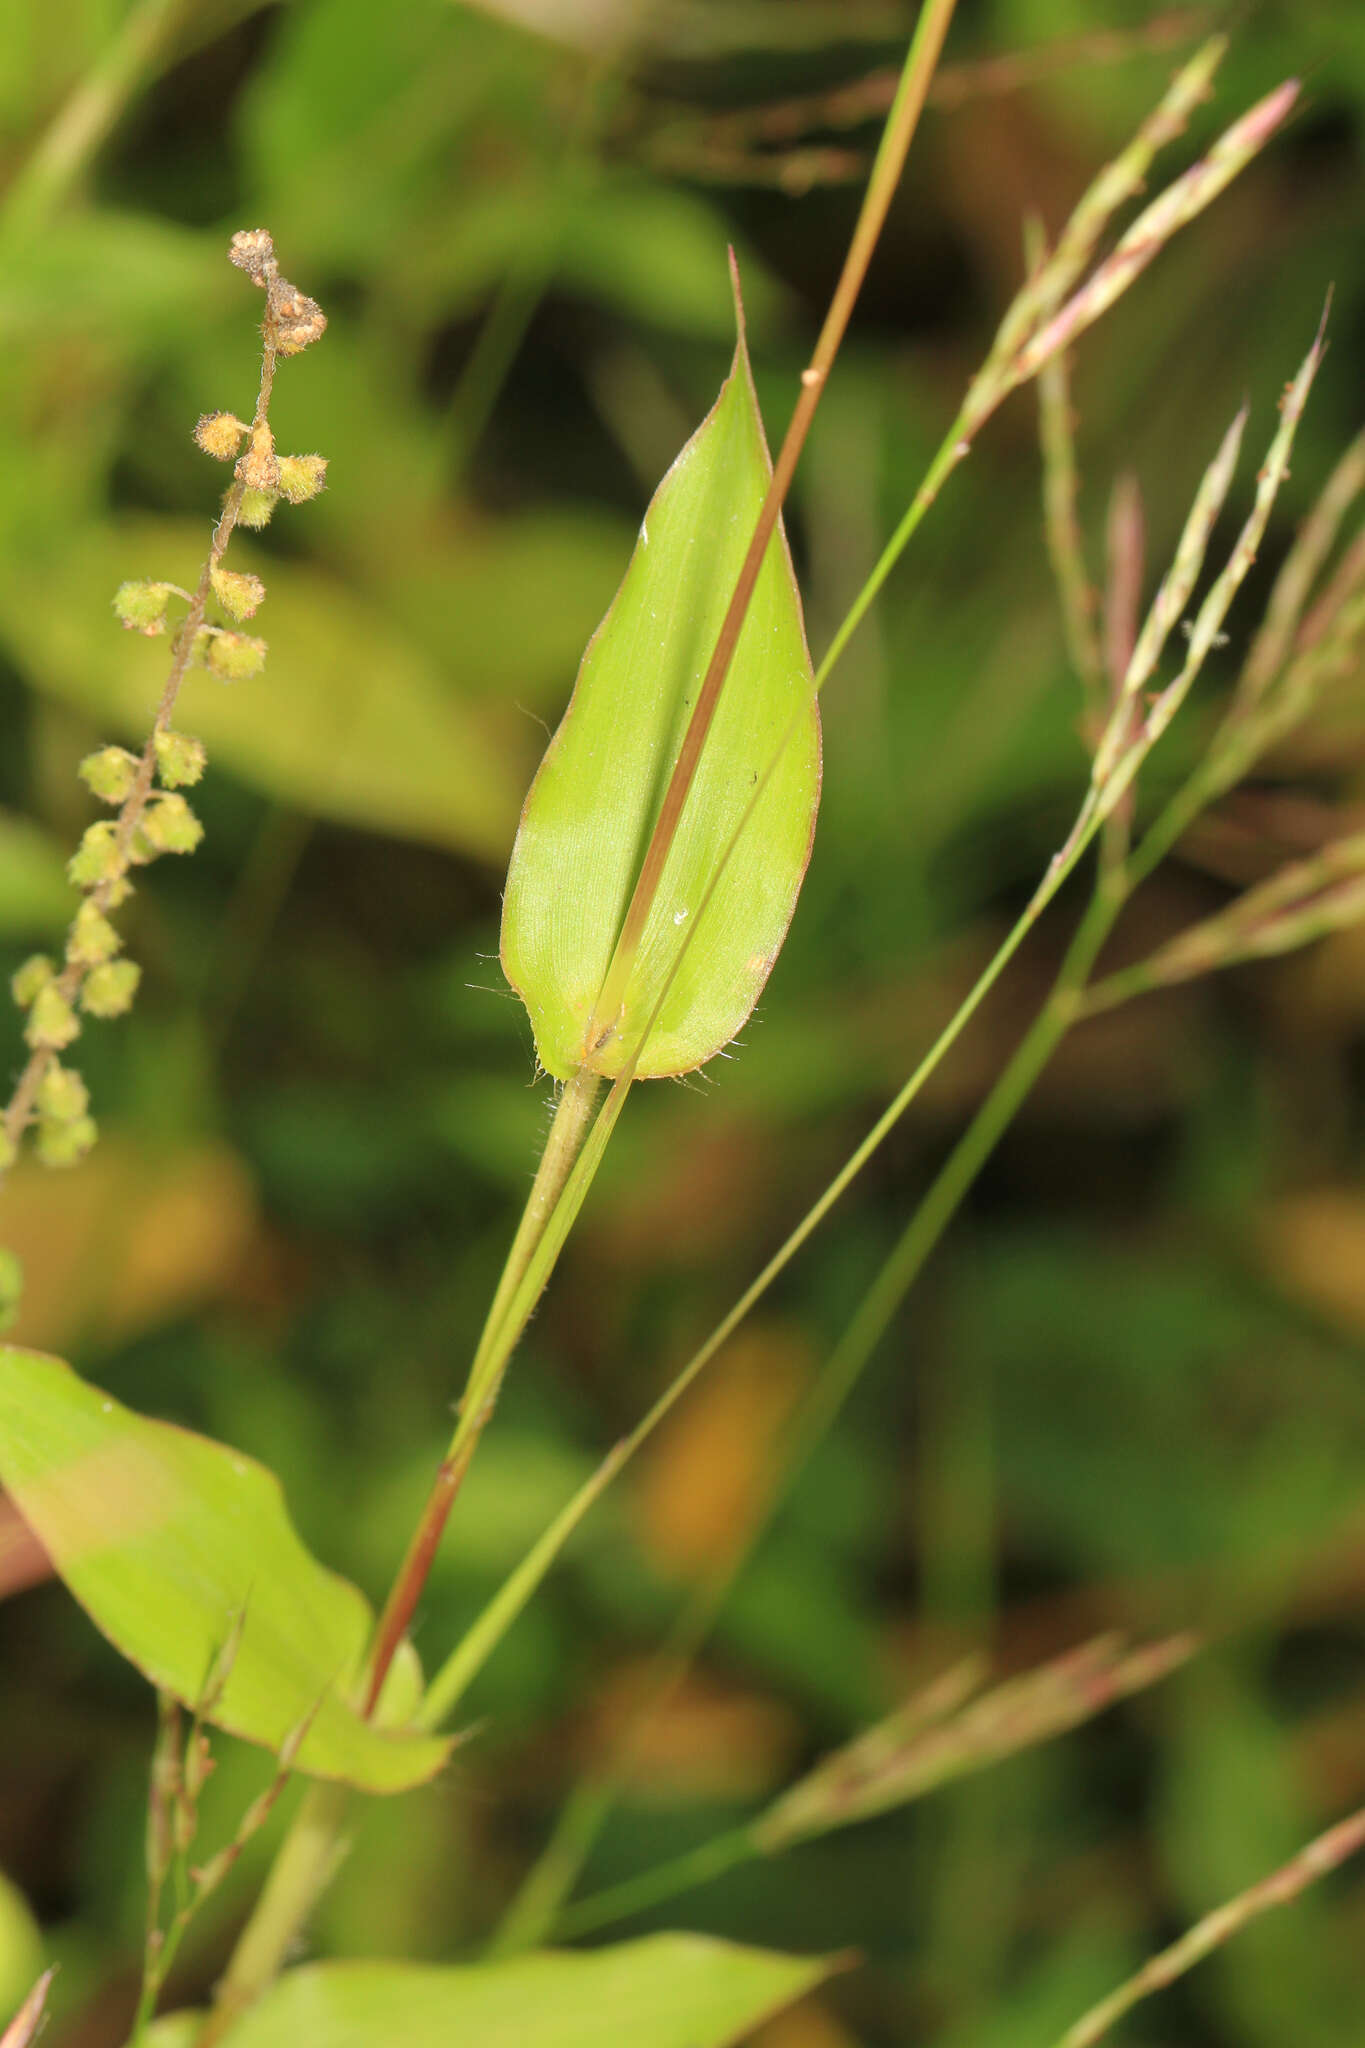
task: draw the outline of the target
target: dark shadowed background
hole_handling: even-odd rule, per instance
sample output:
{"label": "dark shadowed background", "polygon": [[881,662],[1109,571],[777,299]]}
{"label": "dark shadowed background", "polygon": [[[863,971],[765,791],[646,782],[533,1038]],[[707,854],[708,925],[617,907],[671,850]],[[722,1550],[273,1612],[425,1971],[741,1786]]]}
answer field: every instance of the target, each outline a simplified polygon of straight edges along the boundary
{"label": "dark shadowed background", "polygon": [[[877,125],[836,93],[898,62],[913,9],[891,0],[567,0],[196,0],[183,8],[10,0],[0,57],[0,900],[2,967],[57,942],[72,902],[61,867],[90,813],[74,763],[100,739],[141,741],[162,682],[164,645],[119,633],[108,599],[125,576],[194,577],[223,480],[189,438],[200,412],[252,404],[259,302],[223,256],[232,230],[268,226],[285,269],[330,315],[326,339],[279,378],[279,445],[330,458],[328,493],[232,548],[267,580],[265,676],[230,688],[194,678],[177,721],[209,742],[201,850],[150,875],[127,919],[145,984],[133,1015],[82,1040],[102,1143],[71,1175],[24,1168],[0,1197],[0,1234],[28,1264],[21,1340],[57,1350],[131,1405],[200,1427],[274,1464],[313,1549],[379,1596],[424,1493],[547,1119],[526,1021],[497,966],[499,891],[523,793],[659,477],[712,400],[734,344],[724,248],[736,246],[769,437],[779,436],[844,249]],[[1365,932],[1114,1013],[1063,1048],[736,1591],[695,1673],[655,1728],[587,1874],[592,1889],[714,1834],[965,1649],[1014,1669],[1106,1629],[1204,1628],[1212,1647],[1179,1676],[1080,1732],[898,1814],[733,1876],[630,1924],[698,1926],[783,1947],[862,1950],[866,1966],[763,2033],[764,2048],[1022,2048],[1045,2042],[1149,1950],[1365,1797]],[[478,1458],[419,1619],[432,1661],[774,1249],[905,1076],[1018,910],[1068,825],[1087,771],[1041,530],[1035,404],[1026,393],[986,430],[828,687],[824,813],[792,936],[734,1059],[638,1092]],[[1076,914],[1065,898],[874,1165],[584,1533],[469,1697],[474,1734],[437,1790],[372,1808],[312,1935],[319,1952],[458,1956],[496,1921],[578,1773],[607,1754],[650,1652],[761,1497],[770,1443],[1046,988]],[[789,521],[817,658],[907,501],[1019,276],[1025,212],[1054,226],[1220,10],[1161,10],[1131,0],[963,0],[942,78],[797,483]],[[1365,12],[1343,0],[1266,0],[1237,9],[1217,96],[1170,165],[1289,72],[1307,83],[1291,127],[1082,344],[1075,381],[1086,535],[1098,559],[1111,480],[1136,473],[1159,566],[1230,414],[1249,395],[1257,449],[1334,284],[1330,347],[1262,562],[1232,617],[1227,677],[1291,531],[1365,411]],[[140,1940],[142,1808],[152,1697],[52,1583],[17,1591],[1,1613],[0,1863],[52,1929],[58,2048],[121,2040]],[[1360,2043],[1365,1885],[1349,1873],[1243,1936],[1124,2036],[1197,2048],[1341,2048]],[[1132,957],[1361,803],[1365,687],[1148,885],[1115,944]],[[261,1841],[197,1928],[175,1988],[189,2000],[213,1980],[265,1860]],[[81,92],[108,138],[32,155]],[[214,1799],[233,1814],[263,1767],[224,1740]],[[1154,770],[1160,786],[1204,729],[1198,702]],[[3,1011],[0,1061],[19,1064],[20,1017]]]}

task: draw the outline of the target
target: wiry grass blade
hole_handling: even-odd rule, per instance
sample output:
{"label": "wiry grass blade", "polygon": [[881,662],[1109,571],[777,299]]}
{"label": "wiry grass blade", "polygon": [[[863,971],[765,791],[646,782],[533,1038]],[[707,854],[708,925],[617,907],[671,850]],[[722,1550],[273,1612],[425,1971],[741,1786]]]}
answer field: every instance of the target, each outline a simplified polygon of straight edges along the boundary
{"label": "wiry grass blade", "polygon": [[1365,1808],[1322,1834],[1277,1871],[1204,1917],[1177,1941],[1151,1959],[1136,1974],[1067,2030],[1055,2048],[1093,2048],[1118,2020],[1145,1998],[1170,1985],[1264,1912],[1288,1902],[1365,1847],[1365,1813]]}
{"label": "wiry grass blade", "polygon": [[1264,883],[1242,894],[1227,909],[1189,928],[1139,965],[1120,971],[1094,986],[1085,1000],[1086,1015],[1095,1014],[1142,993],[1174,985],[1254,959],[1268,958],[1298,949],[1331,932],[1349,927],[1365,916],[1365,833],[1340,838],[1312,857],[1287,865]]}
{"label": "wiry grass blade", "polygon": [[1288,80],[1262,99],[1220,136],[1205,156],[1183,174],[1140,214],[1092,276],[1029,341],[1016,358],[1013,372],[1016,381],[1026,381],[1056,349],[1069,344],[1109,309],[1173,236],[1198,216],[1259,153],[1293,108],[1300,91],[1298,80]]}
{"label": "wiry grass blade", "polygon": [[1086,1721],[1119,1698],[1153,1685],[1195,1654],[1197,1639],[1182,1634],[1129,1653],[1117,1637],[1102,1637],[969,1700],[973,1679],[928,1704],[919,1699],[834,1753],[776,1801],[756,1826],[757,1843],[766,1854],[909,1802],[949,1780],[1050,1739]]}
{"label": "wiry grass blade", "polygon": [[1365,433],[1360,433],[1345,451],[1299,532],[1277,575],[1261,626],[1254,639],[1235,694],[1236,715],[1243,716],[1261,701],[1286,662],[1314,587],[1334,545],[1346,513],[1365,488]]}
{"label": "wiry grass blade", "polygon": [[1096,786],[1104,785],[1130,736],[1134,706],[1151,679],[1167,643],[1190,600],[1204,565],[1211,534],[1231,488],[1249,411],[1244,405],[1233,419],[1199,485],[1170,566],[1156,593],[1122,678],[1115,707],[1095,757],[1093,777]]}
{"label": "wiry grass blade", "polygon": [[[1100,815],[1110,814],[1136,776],[1148,753],[1173,721],[1216,641],[1233,601],[1254,562],[1276,498],[1284,480],[1297,428],[1323,355],[1324,332],[1321,324],[1312,346],[1281,401],[1281,421],[1258,477],[1254,503],[1225,565],[1199,607],[1191,630],[1186,658],[1177,676],[1160,692],[1130,740],[1123,718],[1156,659],[1148,660],[1145,628],[1125,681],[1120,706],[1096,758],[1095,779]],[[1240,438],[1241,414],[1205,480],[1221,505]],[[1182,566],[1181,555],[1199,520],[1206,487],[1202,485],[1170,578],[1172,596],[1185,586],[1195,556]],[[1205,529],[1197,553],[1201,566],[1208,535]],[[1163,640],[1170,627],[1164,616],[1157,628]],[[1164,600],[1160,593],[1153,617]]]}

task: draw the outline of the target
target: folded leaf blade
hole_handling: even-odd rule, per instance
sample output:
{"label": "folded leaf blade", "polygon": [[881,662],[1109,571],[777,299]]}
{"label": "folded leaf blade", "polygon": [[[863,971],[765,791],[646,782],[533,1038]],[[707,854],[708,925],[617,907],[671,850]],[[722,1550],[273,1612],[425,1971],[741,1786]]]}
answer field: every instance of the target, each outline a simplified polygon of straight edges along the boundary
{"label": "folded leaf blade", "polygon": [[369,1639],[373,1616],[360,1590],[314,1560],[288,1520],[278,1480],[265,1467],[200,1435],[135,1415],[51,1356],[0,1346],[0,1478],[47,1550],[58,1573],[104,1635],[157,1686],[193,1709],[213,1671],[229,1667],[206,1717],[227,1731],[275,1750],[306,1720],[309,1727],[295,1763],[299,1770],[381,1792],[403,1790],[432,1776],[451,1747],[414,1732],[379,1727],[364,1720],[347,1699]]}
{"label": "folded leaf blade", "polygon": [[651,503],[623,583],[584,658],[571,702],[528,795],[509,870],[501,940],[504,969],[530,1011],[541,1064],[562,1079],[582,1065],[614,1077],[637,1055],[640,1077],[680,1074],[702,1064],[732,1040],[753,1009],[784,938],[809,857],[820,787],[820,725],[795,581],[781,528],[769,544],[727,678],[609,1035],[589,1031],[654,825],[767,489],[770,466],[742,333],[731,370],[714,408],[674,463]]}

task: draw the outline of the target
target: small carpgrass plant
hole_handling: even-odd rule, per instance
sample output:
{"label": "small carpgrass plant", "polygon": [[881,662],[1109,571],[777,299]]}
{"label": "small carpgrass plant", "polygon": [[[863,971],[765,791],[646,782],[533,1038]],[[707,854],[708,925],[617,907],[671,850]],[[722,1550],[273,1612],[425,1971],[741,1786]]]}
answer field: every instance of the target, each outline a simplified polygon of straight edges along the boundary
{"label": "small carpgrass plant", "polygon": [[[609,1777],[585,1788],[502,1924],[492,1960],[458,1969],[375,1963],[283,1971],[289,1952],[337,1861],[349,1799],[423,1784],[451,1753],[441,1729],[588,1509],[728,1338],[891,1130],[1048,905],[1093,849],[1096,883],[1053,990],[991,1094],[912,1215],[798,1418],[770,1507],[834,1417],[1000,1133],[1063,1036],[1083,1017],[1154,985],[1298,943],[1362,914],[1362,844],[1349,833],[1122,975],[1091,981],[1099,950],[1135,889],[1187,827],[1308,710],[1365,637],[1365,549],[1337,539],[1365,479],[1360,449],[1349,452],[1292,547],[1227,710],[1193,770],[1139,830],[1144,771],[1202,671],[1261,544],[1323,351],[1320,333],[1288,387],[1240,532],[1192,613],[1248,422],[1239,413],[1212,458],[1156,598],[1140,620],[1140,521],[1119,499],[1101,636],[1080,545],[1065,359],[1070,345],[1264,146],[1295,103],[1292,83],[1267,96],[1144,209],[1104,256],[1100,241],[1209,88],[1222,44],[1201,48],[1121,157],[1094,181],[1051,251],[1036,236],[1028,275],[917,494],[818,668],[811,669],[779,515],[908,149],[953,6],[930,0],[905,65],[845,268],[771,470],[740,330],[731,376],[649,507],[634,557],[526,804],[506,892],[502,959],[532,1016],[541,1063],[561,1084],[551,1134],[472,1363],[451,1442],[381,1613],[308,1554],[291,1528],[272,1474],[221,1445],[131,1413],[51,1359],[11,1347],[0,1353],[0,1473],[77,1599],[156,1688],[162,1706],[147,1833],[148,1924],[135,2038],[256,2048],[457,2037],[471,2048],[610,2025],[618,2048],[718,2047],[824,1975],[828,1963],[667,1936],[583,1955],[517,1954],[549,1936],[600,1927],[745,1857],[764,1856],[923,1795],[940,1782],[1066,1730],[1119,1695],[1153,1683],[1193,1650],[1184,1636],[1130,1653],[1107,1639],[984,1694],[976,1670],[955,1672],[792,1786],[748,1827],[597,1899],[568,1900],[613,1791]],[[944,1032],[786,1243],[645,1416],[559,1514],[427,1683],[407,1637],[413,1611],[509,1364],[636,1080],[695,1068],[728,1043],[750,1012],[783,939],[809,853],[819,787],[818,691],[935,498],[1007,394],[1040,379],[1049,539],[1083,698],[1090,771],[1074,823],[1015,926]],[[32,962],[21,975],[32,1054],[6,1120],[12,1147],[34,1118],[47,1157],[75,1157],[93,1136],[81,1085],[59,1060],[119,955],[108,913],[126,896],[131,866],[198,836],[179,791],[203,766],[170,717],[190,662],[236,673],[258,650],[236,627],[259,603],[260,586],[221,568],[231,527],[321,483],[321,461],[278,458],[265,416],[276,357],[319,333],[323,316],[278,277],[265,235],[233,245],[267,295],[265,374],[254,421],[209,415],[197,435],[237,469],[202,577],[175,637],[168,688],[142,759],[104,749],[86,779],[120,810],[76,856],[83,901],[61,967]],[[206,2015],[151,2021],[188,1922],[260,1826],[291,1770],[313,1779]],[[1159,1959],[1066,2037],[1075,2048],[1238,1926],[1359,1845],[1357,1817]],[[277,1757],[276,1778],[217,1855],[190,1867],[210,1725],[263,1745]],[[656,1701],[696,1654],[742,1556],[697,1597],[659,1662]],[[119,593],[126,624],[162,630],[172,586],[142,583]],[[212,594],[235,625],[206,624]],[[41,1989],[15,2026],[36,2024]]]}
{"label": "small carpgrass plant", "polygon": [[[141,977],[112,918],[133,893],[132,872],[167,854],[190,854],[202,838],[202,827],[183,791],[199,781],[206,765],[203,744],[172,724],[183,683],[193,667],[231,684],[260,674],[267,652],[264,640],[237,629],[254,616],[266,594],[261,578],[223,566],[234,527],[265,526],[280,499],[296,504],[315,496],[325,482],[326,462],[319,454],[279,456],[268,416],[279,360],[299,353],[322,334],[327,323],[321,308],[281,275],[269,233],[253,229],[233,237],[229,257],[265,294],[261,375],[255,408],[249,422],[223,410],[200,417],[193,434],[203,452],[235,466],[196,586],[190,591],[168,581],[129,579],[114,593],[113,608],[124,628],[153,638],[171,634],[169,669],[146,743],[139,756],[116,744],[101,747],[82,760],[79,772],[90,793],[115,813],[90,824],[68,866],[69,879],[81,896],[59,961],[41,953],[26,960],[13,977],[12,994],[26,1014],[24,1034],[29,1054],[0,1118],[0,1179],[13,1165],[28,1134],[39,1159],[48,1166],[71,1166],[88,1153],[98,1137],[86,1086],[69,1055],[82,1030],[82,1017],[113,1019],[130,1009]],[[0,1253],[0,1329],[13,1320],[23,1280],[16,1261]],[[217,623],[207,615],[213,604],[232,624]],[[172,627],[171,605],[184,605],[183,614]]]}

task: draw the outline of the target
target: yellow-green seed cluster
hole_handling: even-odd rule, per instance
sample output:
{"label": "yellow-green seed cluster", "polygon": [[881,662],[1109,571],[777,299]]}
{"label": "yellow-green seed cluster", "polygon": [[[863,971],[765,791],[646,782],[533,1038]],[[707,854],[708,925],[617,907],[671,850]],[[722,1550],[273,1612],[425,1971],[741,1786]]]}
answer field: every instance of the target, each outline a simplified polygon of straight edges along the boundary
{"label": "yellow-green seed cluster", "polygon": [[[45,1060],[34,1098],[37,1155],[47,1166],[73,1165],[91,1149],[98,1135],[85,1085],[77,1071],[62,1065],[59,1056],[80,1035],[82,1014],[102,1019],[115,1018],[130,1009],[140,980],[140,967],[120,955],[123,941],[107,914],[132,893],[127,870],[165,854],[191,852],[202,838],[202,826],[180,790],[202,776],[206,755],[199,739],[159,727],[152,740],[151,760],[160,788],[139,758],[117,744],[98,748],[81,761],[79,774],[93,795],[119,809],[119,817],[97,820],[88,827],[68,865],[68,877],[84,897],[72,921],[61,968],[48,955],[33,955],[12,977],[15,1003],[27,1012],[24,1035],[31,1052]],[[115,605],[126,622],[141,620],[144,631],[153,614],[144,592],[165,586],[125,585]],[[12,1164],[15,1146],[7,1136],[0,1147],[0,1172]],[[7,1315],[4,1274],[0,1271],[0,1328]]]}
{"label": "yellow-green seed cluster", "polygon": [[[325,488],[327,460],[317,453],[279,456],[271,429],[265,421],[248,424],[227,411],[202,415],[194,429],[194,441],[206,453],[220,460],[235,460],[235,477],[242,490],[235,520],[251,530],[266,526],[280,498],[292,504],[307,502]],[[216,569],[213,574],[214,593],[235,618],[250,617],[264,593],[258,579]],[[244,603],[234,592],[244,586],[255,586],[254,599]],[[124,620],[142,630],[159,631],[158,626],[142,627],[137,619]],[[150,597],[138,601],[149,608],[153,601]]]}
{"label": "yellow-green seed cluster", "polygon": [[[150,637],[172,634],[172,660],[161,712],[141,756],[113,743],[92,751],[79,766],[89,792],[116,812],[89,825],[66,869],[81,897],[60,963],[38,953],[11,978],[15,1002],[26,1012],[24,1036],[31,1056],[0,1126],[0,1175],[13,1164],[24,1125],[36,1123],[38,1155],[49,1164],[71,1164],[89,1150],[97,1137],[84,1082],[60,1057],[80,1034],[82,1015],[112,1019],[131,1007],[141,970],[125,957],[111,916],[132,894],[131,870],[166,854],[190,853],[204,832],[183,792],[205,773],[205,749],[198,739],[171,729],[168,716],[187,668],[199,665],[227,683],[258,675],[267,651],[265,641],[238,629],[255,615],[267,593],[259,575],[225,568],[221,559],[234,525],[264,526],[278,502],[303,503],[324,488],[327,464],[319,454],[279,456],[266,415],[276,358],[295,355],[324,333],[327,321],[319,306],[279,274],[271,237],[262,229],[234,236],[229,256],[267,295],[266,352],[255,416],[245,421],[228,411],[205,413],[192,431],[203,452],[235,467],[198,593],[149,576],[125,580],[114,594],[112,607],[123,628]],[[11,1320],[22,1282],[18,1262],[0,1249],[0,1330]],[[216,602],[227,624],[204,617],[206,596]],[[178,626],[170,618],[172,599],[187,608]]]}

